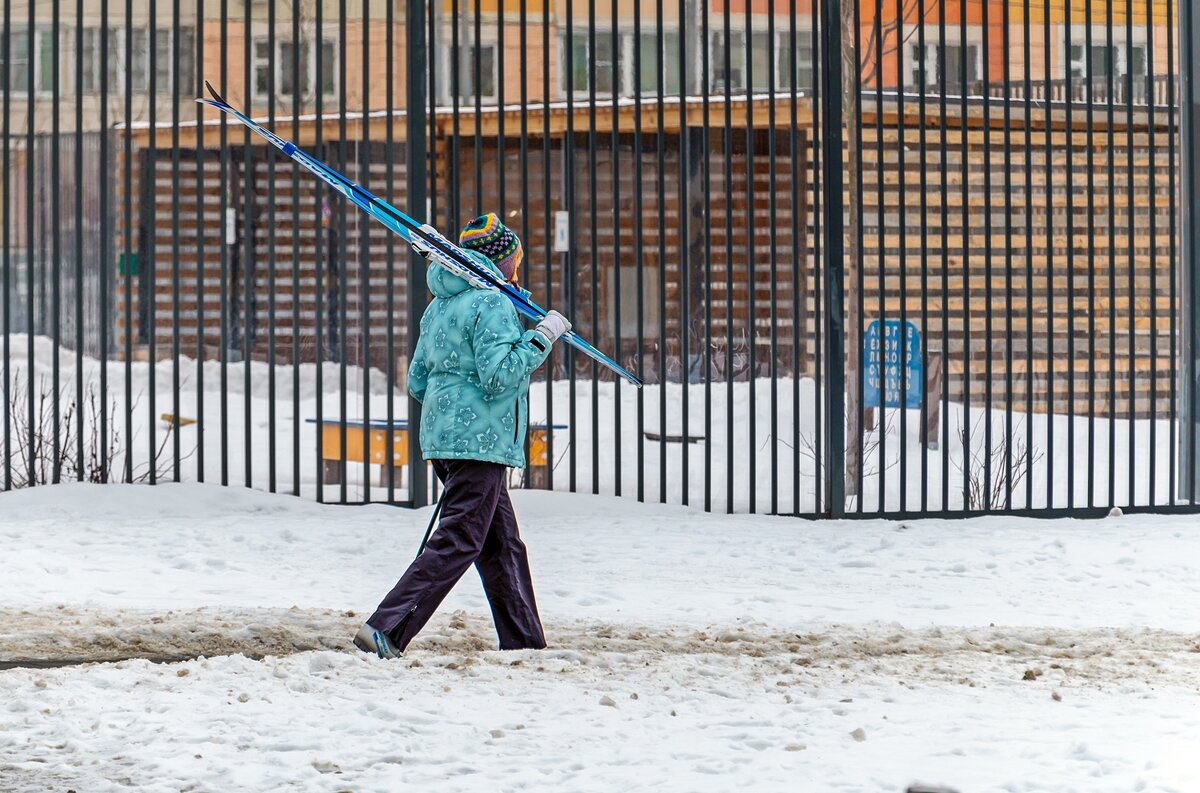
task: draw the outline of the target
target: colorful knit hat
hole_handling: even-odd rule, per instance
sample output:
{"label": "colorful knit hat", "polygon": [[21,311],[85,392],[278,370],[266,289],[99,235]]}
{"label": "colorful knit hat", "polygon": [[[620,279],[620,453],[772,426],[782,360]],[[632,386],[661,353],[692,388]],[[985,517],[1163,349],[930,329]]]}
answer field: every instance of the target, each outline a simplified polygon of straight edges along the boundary
{"label": "colorful knit hat", "polygon": [[464,248],[482,253],[492,261],[508,281],[515,281],[519,267],[523,259],[523,247],[517,235],[503,225],[496,214],[489,213],[475,218],[465,226],[460,234],[459,243]]}

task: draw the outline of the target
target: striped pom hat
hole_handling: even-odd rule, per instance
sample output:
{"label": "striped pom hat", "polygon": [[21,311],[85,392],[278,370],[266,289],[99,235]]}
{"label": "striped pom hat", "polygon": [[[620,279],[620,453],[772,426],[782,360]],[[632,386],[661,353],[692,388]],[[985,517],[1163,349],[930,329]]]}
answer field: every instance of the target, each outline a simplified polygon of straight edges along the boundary
{"label": "striped pom hat", "polygon": [[492,261],[508,281],[515,281],[519,267],[523,259],[523,247],[517,235],[502,224],[498,216],[492,212],[475,218],[465,226],[460,234],[459,243],[464,248],[482,253]]}

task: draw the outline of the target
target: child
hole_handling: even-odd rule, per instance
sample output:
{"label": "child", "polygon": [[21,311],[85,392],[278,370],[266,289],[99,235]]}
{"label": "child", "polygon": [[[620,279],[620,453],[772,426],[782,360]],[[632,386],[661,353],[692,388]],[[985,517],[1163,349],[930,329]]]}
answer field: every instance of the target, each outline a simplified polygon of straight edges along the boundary
{"label": "child", "polygon": [[[548,356],[554,342],[572,326],[560,313],[551,310],[534,330],[524,332],[512,302],[501,294],[473,287],[435,261],[429,265],[426,281],[435,298],[424,313],[408,379],[409,392],[421,403],[420,447],[444,486],[439,527],[421,553],[353,639],[357,648],[389,659],[401,654],[470,565],[477,566],[492,611],[501,649],[542,649],[546,644],[534,597],[529,566],[506,485],[507,467],[523,467],[529,378]],[[460,245],[477,261],[515,285],[524,251],[517,236],[492,213],[472,220],[460,234]]]}

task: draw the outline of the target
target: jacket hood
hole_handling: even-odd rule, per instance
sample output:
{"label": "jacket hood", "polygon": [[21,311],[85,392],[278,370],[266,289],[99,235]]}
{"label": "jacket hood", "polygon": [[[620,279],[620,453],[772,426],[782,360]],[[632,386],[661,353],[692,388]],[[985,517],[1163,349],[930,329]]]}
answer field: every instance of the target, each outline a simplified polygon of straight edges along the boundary
{"label": "jacket hood", "polygon": [[[431,262],[427,271],[427,282],[429,290],[435,297],[449,298],[473,287],[463,278],[453,273],[437,262]],[[504,277],[491,261],[482,255],[471,251],[465,252],[480,265],[497,276],[501,281]]]}

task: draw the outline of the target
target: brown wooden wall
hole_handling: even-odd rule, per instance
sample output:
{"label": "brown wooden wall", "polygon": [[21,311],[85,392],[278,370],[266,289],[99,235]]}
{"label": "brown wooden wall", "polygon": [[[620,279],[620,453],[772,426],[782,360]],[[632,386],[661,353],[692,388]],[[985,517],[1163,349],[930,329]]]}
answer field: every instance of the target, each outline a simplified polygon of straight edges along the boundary
{"label": "brown wooden wall", "polygon": [[[1172,307],[1179,305],[1173,291],[1171,167],[1169,133],[1161,123],[1151,132],[1143,115],[1129,133],[1124,122],[1114,125],[1111,146],[1103,115],[1097,114],[1090,139],[1083,128],[1084,114],[1076,111],[1076,128],[1069,141],[1065,126],[1047,135],[1036,116],[1030,136],[1031,156],[1026,157],[1024,123],[1014,122],[1013,134],[980,128],[928,127],[925,138],[926,164],[922,170],[920,125],[913,114],[900,131],[893,117],[881,132],[869,117],[863,132],[863,320],[900,318],[902,308],[920,328],[924,302],[927,346],[946,353],[951,400],[961,400],[969,387],[972,403],[982,404],[990,383],[994,406],[1004,408],[1010,375],[1015,409],[1022,410],[1031,391],[1035,410],[1045,411],[1052,393],[1055,412],[1085,414],[1092,399],[1098,415],[1150,415],[1152,396],[1158,417],[1169,416],[1173,372]],[[945,147],[945,190],[941,174],[943,134]]]}
{"label": "brown wooden wall", "polygon": [[[1030,394],[1034,411],[1057,410],[1084,413],[1092,400],[1098,415],[1169,415],[1173,367],[1172,286],[1171,139],[1163,117],[1118,118],[1109,136],[1106,114],[1097,113],[1090,138],[1077,108],[1069,155],[1065,120],[1056,109],[1047,138],[1045,113],[1035,112],[1029,124],[1030,158],[1025,155],[1026,122],[1016,112],[1005,133],[997,105],[986,133],[979,108],[971,108],[965,132],[957,115],[948,116],[944,132],[931,105],[923,141],[916,109],[910,106],[902,124],[892,109],[879,122],[868,108],[862,131],[862,191],[856,200],[862,219],[863,323],[905,315],[922,329],[927,349],[945,353],[950,398],[980,404],[990,389],[993,405],[1023,410]],[[534,134],[523,166],[516,118],[509,119],[502,157],[494,126],[452,142],[442,118],[432,150],[437,179],[433,205],[437,225],[449,234],[480,211],[496,210],[524,237],[528,253],[522,279],[542,304],[562,308],[582,332],[655,381],[662,366],[672,381],[682,377],[681,342],[687,328],[693,372],[708,349],[716,378],[725,378],[727,353],[733,352],[733,377],[747,378],[753,344],[756,373],[815,374],[818,349],[819,169],[807,112],[796,132],[797,152],[780,113],[772,168],[767,130],[731,132],[732,157],[726,160],[721,116],[714,111],[707,145],[689,109],[689,150],[702,155],[681,167],[678,126],[662,138],[661,185],[659,139],[647,128],[638,156],[624,119],[614,152],[612,131],[573,137],[568,196],[566,138],[557,115],[550,143],[548,206],[543,142]],[[281,361],[291,360],[293,268],[300,267],[300,356],[315,358],[320,240],[315,179],[301,175],[298,256],[292,254],[291,166],[279,164],[273,181],[267,178],[264,147],[254,147],[256,341],[251,354],[265,357],[270,270],[275,271],[276,342]],[[356,362],[360,325],[370,326],[371,362],[382,366],[389,321],[402,355],[406,322],[405,247],[398,245],[392,306],[386,300],[388,232],[339,199],[330,202],[336,228],[345,205],[348,359]],[[205,154],[205,354],[219,353],[221,290],[219,160],[212,149]],[[157,154],[154,223],[158,347],[169,347],[172,298],[171,153]],[[182,338],[186,352],[196,346],[194,154],[187,153],[180,179]],[[371,144],[369,175],[356,164],[360,149],[349,143],[346,172],[386,195],[386,155],[381,144]],[[627,316],[617,344],[614,262],[619,262],[625,306],[643,283],[642,346],[636,340],[637,316]],[[574,255],[546,251],[555,213],[574,202]],[[361,231],[369,230],[369,315],[360,311]],[[426,210],[405,205],[403,147],[397,147],[393,202],[420,217]],[[689,235],[681,235],[681,174],[687,174]],[[753,143],[753,214],[750,206],[748,141]],[[316,154],[338,164],[339,148],[328,144]],[[276,189],[274,223],[266,217],[272,182]],[[705,346],[704,316],[710,306],[712,345]],[[858,283],[851,265],[846,298],[854,299]],[[230,166],[240,168],[241,146],[232,153]],[[241,295],[241,280],[224,294]],[[236,196],[241,177],[229,182]]]}

